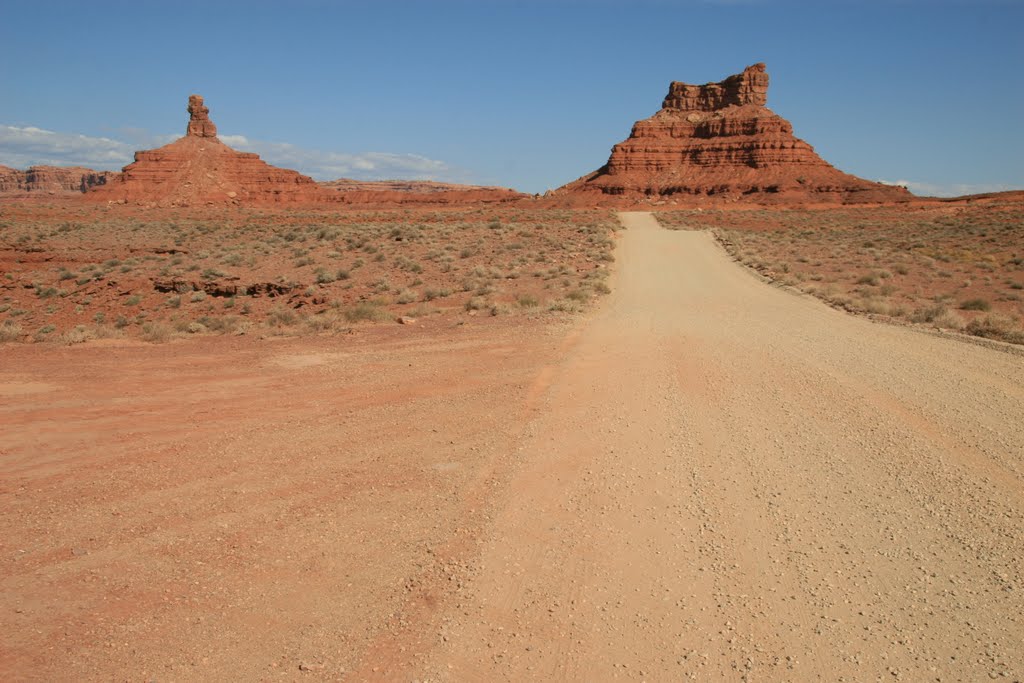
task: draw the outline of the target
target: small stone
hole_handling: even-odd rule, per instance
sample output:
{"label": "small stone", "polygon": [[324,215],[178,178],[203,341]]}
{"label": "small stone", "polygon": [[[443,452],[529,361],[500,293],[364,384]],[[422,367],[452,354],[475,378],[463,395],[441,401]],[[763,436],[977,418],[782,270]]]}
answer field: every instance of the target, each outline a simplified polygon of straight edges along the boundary
{"label": "small stone", "polygon": [[404,325],[409,325],[414,324],[418,321],[416,319],[408,316],[400,316],[397,320],[398,323]]}

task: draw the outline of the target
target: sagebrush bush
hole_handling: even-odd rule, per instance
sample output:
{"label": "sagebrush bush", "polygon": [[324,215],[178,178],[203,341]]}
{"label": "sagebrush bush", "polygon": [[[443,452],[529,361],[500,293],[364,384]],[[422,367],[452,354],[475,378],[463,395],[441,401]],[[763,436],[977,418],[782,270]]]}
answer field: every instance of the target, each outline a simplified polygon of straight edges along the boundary
{"label": "sagebrush bush", "polygon": [[964,329],[967,333],[977,336],[1018,344],[1024,344],[1024,330],[1017,321],[1007,316],[998,314],[989,314],[970,321]]}

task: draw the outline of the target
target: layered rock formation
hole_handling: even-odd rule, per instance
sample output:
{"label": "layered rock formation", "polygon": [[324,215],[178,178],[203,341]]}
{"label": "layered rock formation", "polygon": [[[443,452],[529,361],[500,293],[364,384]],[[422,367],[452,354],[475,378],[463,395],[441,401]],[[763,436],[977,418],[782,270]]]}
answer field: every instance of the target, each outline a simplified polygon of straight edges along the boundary
{"label": "layered rock formation", "polygon": [[82,167],[33,166],[23,171],[0,165],[0,196],[11,197],[42,195],[72,195],[82,193],[93,187],[105,184],[115,173],[107,171],[98,171]]}
{"label": "layered rock formation", "polygon": [[237,151],[221,142],[201,96],[191,95],[187,109],[190,117],[185,136],[163,147],[153,150],[136,152],[135,161],[109,180],[106,185],[90,191],[86,196],[99,201],[181,206],[212,204],[231,204],[254,205],[330,202],[331,196],[310,178],[294,171],[271,166],[260,159],[257,154]]}
{"label": "layered rock formation", "polygon": [[905,189],[872,182],[839,171],[817,155],[811,145],[794,136],[791,123],[766,108],[769,77],[763,64],[756,64],[720,82],[698,85],[673,82],[659,112],[635,124],[628,139],[614,146],[607,165],[555,191],[552,195],[611,196],[630,200],[674,198],[682,202],[709,197],[769,203],[796,201],[835,203],[906,201],[912,197]]}
{"label": "layered rock formation", "polygon": [[198,95],[190,95],[187,110],[190,115],[190,120],[187,127],[186,136],[213,138],[217,137],[217,130],[215,125],[209,117],[209,109],[204,104],[203,96]]}
{"label": "layered rock formation", "polygon": [[347,179],[340,179],[319,184],[337,195],[338,200],[347,204],[446,204],[501,203],[527,198],[529,196],[508,188],[457,184],[429,181],[394,180],[366,181]]}

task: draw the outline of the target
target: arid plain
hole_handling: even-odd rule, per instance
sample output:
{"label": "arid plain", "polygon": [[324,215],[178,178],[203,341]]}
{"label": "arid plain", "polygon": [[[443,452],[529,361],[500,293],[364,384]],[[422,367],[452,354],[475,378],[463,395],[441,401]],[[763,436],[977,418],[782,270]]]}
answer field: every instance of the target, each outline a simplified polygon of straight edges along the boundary
{"label": "arid plain", "polygon": [[0,666],[3,680],[240,680],[458,681],[523,680],[967,681],[1024,679],[1024,331],[1024,199],[1018,192],[940,200],[852,177],[831,167],[765,106],[768,73],[761,63],[715,84],[672,83],[661,111],[639,123],[602,168],[541,198],[496,188],[313,181],[221,144],[201,97],[190,97],[187,135],[107,177],[85,169],[10,171],[0,211]]}

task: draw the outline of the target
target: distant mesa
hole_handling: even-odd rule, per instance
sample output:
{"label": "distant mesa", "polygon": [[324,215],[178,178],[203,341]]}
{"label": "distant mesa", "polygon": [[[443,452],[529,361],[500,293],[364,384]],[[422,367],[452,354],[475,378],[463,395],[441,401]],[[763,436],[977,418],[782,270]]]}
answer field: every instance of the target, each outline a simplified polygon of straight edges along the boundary
{"label": "distant mesa", "polygon": [[105,184],[114,173],[107,171],[96,171],[88,168],[76,167],[32,166],[25,170],[20,170],[0,165],[0,197],[11,198],[36,196],[71,195],[82,193],[93,187]]}
{"label": "distant mesa", "polygon": [[215,126],[201,96],[191,94],[187,107],[190,117],[185,136],[167,145],[154,150],[136,152],[135,161],[113,176],[104,185],[87,192],[87,198],[111,202],[151,204],[165,206],[183,206],[227,204],[246,205],[301,204],[329,201],[330,197],[313,179],[298,172],[269,165],[256,154],[236,151],[219,140]]}
{"label": "distant mesa", "polygon": [[791,123],[766,108],[769,79],[764,63],[758,63],[720,82],[701,85],[672,82],[659,112],[635,124],[628,139],[614,146],[606,166],[550,193],[555,196],[612,197],[630,200],[687,200],[713,198],[759,203],[813,202],[818,203],[865,203],[907,201],[913,198],[906,189],[868,181],[839,171],[817,155],[811,145],[794,136]]}
{"label": "distant mesa", "polygon": [[503,203],[527,198],[529,195],[505,187],[484,186],[448,183],[433,181],[395,180],[362,181],[364,180],[342,179],[324,182],[319,185],[335,194],[337,200],[349,204],[373,204],[460,205],[482,203]]}

